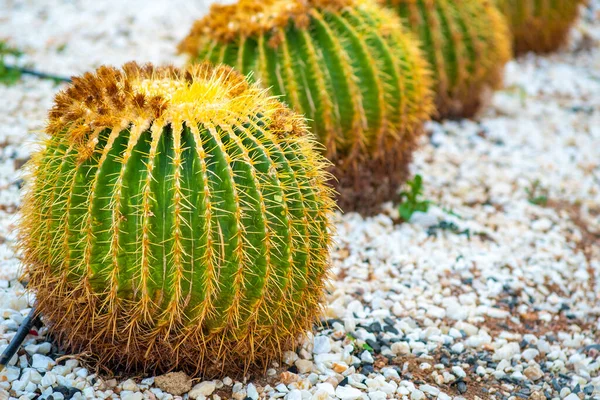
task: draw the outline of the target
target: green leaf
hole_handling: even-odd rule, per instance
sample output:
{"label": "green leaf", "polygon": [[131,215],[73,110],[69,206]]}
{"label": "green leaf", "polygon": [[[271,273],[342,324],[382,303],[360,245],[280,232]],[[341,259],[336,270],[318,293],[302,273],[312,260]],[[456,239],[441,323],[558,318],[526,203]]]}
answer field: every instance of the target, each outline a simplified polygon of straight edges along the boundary
{"label": "green leaf", "polygon": [[400,193],[401,204],[399,206],[399,213],[401,218],[405,221],[409,221],[412,216],[415,212],[427,212],[429,207],[432,202],[428,200],[422,200],[423,192],[423,180],[421,175],[416,175],[413,180],[406,182],[410,189],[409,191],[404,191]]}

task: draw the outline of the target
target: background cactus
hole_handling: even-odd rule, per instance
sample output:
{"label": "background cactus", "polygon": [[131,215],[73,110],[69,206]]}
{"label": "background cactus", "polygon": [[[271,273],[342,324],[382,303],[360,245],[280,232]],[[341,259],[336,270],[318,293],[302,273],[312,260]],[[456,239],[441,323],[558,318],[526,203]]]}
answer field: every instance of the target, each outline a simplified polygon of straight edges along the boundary
{"label": "background cactus", "polygon": [[180,45],[180,51],[190,55],[192,61],[207,60],[229,64],[245,74],[252,73],[251,79],[258,80],[274,94],[279,95],[294,109],[307,116],[312,130],[324,146],[326,157],[332,161],[340,205],[344,210],[374,211],[380,202],[392,198],[406,175],[412,151],[422,130],[422,122],[428,118],[432,108],[429,91],[430,81],[426,65],[410,33],[403,32],[399,19],[389,12],[367,0],[241,0],[232,6],[213,5],[209,14],[197,22]]}
{"label": "background cactus", "polygon": [[501,86],[504,66],[511,56],[509,33],[506,22],[490,0],[380,0],[385,4],[396,10],[412,30],[420,37],[423,50],[427,55],[435,76],[436,86],[438,118],[453,118],[472,117],[479,109],[486,93]]}
{"label": "background cactus", "polygon": [[31,160],[31,174],[21,222],[21,243],[30,289],[36,293],[37,307],[61,346],[69,351],[88,351],[100,360],[100,366],[119,366],[131,370],[163,371],[175,368],[211,376],[224,369],[231,374],[252,364],[263,364],[292,346],[295,338],[313,324],[322,294],[330,240],[328,216],[334,207],[326,181],[325,163],[306,135],[305,121],[228,67],[193,66],[183,70],[126,64],[122,71],[107,67],[74,79],[72,86],[58,95],[49,116],[47,146]]}
{"label": "background cactus", "polygon": [[556,50],[565,43],[570,29],[578,15],[579,6],[585,3],[585,0],[557,0],[549,1],[527,0],[496,0],[498,6],[509,22],[514,38],[514,50],[517,55],[531,51],[538,53],[548,53]]}

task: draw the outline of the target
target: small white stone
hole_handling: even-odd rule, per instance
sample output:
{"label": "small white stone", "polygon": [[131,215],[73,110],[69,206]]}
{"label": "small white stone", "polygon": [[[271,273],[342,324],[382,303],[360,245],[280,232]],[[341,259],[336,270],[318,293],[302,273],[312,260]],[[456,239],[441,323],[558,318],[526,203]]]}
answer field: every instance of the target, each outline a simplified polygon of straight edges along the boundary
{"label": "small white stone", "polygon": [[127,391],[131,391],[133,392],[138,391],[138,385],[132,379],[128,379],[121,384],[122,389]]}
{"label": "small white stone", "polygon": [[293,389],[285,396],[285,400],[302,400],[302,393],[301,391],[297,389]]}
{"label": "small white stone", "polygon": [[426,384],[422,384],[424,385],[420,385],[419,389],[423,392],[429,394],[433,396],[437,396],[440,392],[441,391],[437,388],[433,386]]}
{"label": "small white stone", "polygon": [[331,350],[331,345],[329,337],[321,335],[314,337],[313,353],[316,354],[322,354],[329,353]]}
{"label": "small white stone", "polygon": [[18,379],[20,375],[20,371],[19,368],[8,366],[1,372],[0,373],[0,382],[12,382]]}
{"label": "small white stone", "polygon": [[455,344],[451,347],[451,351],[456,354],[460,354],[464,351],[464,347],[465,348],[463,343],[460,342]]}
{"label": "small white stone", "polygon": [[507,318],[510,314],[508,311],[499,309],[498,308],[490,307],[487,311],[487,315],[492,318],[500,319]]}
{"label": "small white stone", "polygon": [[48,342],[44,342],[40,344],[39,344],[37,352],[44,355],[48,354],[51,351],[52,347],[50,343]]}
{"label": "small white stone", "polygon": [[328,395],[333,396],[335,395],[335,389],[332,384],[328,382],[323,382],[325,383],[318,383],[316,386],[318,390],[321,390],[327,393]]}
{"label": "small white stone", "polygon": [[46,370],[50,370],[56,364],[55,361],[48,357],[40,354],[34,354],[32,357],[32,367],[37,369]]}
{"label": "small white stone", "polygon": [[88,399],[92,399],[96,398],[95,391],[93,387],[86,387],[83,391],[83,395]]}
{"label": "small white stone", "polygon": [[319,375],[318,375],[315,373],[310,373],[307,379],[310,383],[312,385],[316,385],[319,380]]}
{"label": "small white stone", "polygon": [[189,397],[193,399],[198,399],[198,398],[210,396],[214,391],[216,389],[216,385],[214,381],[203,381],[203,382],[196,384],[189,393]]}
{"label": "small white stone", "polygon": [[519,380],[519,381],[524,379],[524,378],[523,374],[519,371],[516,371],[512,373],[511,376],[512,379]]}
{"label": "small white stone", "polygon": [[313,362],[309,360],[298,359],[297,361],[296,359],[295,365],[297,368],[299,373],[308,373],[312,371],[313,367]]}
{"label": "small white stone", "polygon": [[24,354],[19,357],[18,364],[21,369],[27,368],[29,365],[27,356]]}
{"label": "small white stone", "polygon": [[560,392],[560,397],[564,399],[565,398],[569,395],[571,394],[571,392],[570,388],[566,387],[563,387]]}
{"label": "small white stone", "polygon": [[[52,395],[55,400],[64,400],[64,395],[60,392],[54,392]],[[121,399],[124,400],[142,400],[140,399],[126,399],[126,397],[122,396]]]}
{"label": "small white stone", "polygon": [[410,354],[410,347],[408,343],[406,342],[397,342],[392,344],[391,349],[394,354],[399,355],[406,355]]}
{"label": "small white stone", "polygon": [[451,328],[448,333],[452,338],[457,339],[462,338],[462,334],[459,330],[455,328]]}
{"label": "small white stone", "polygon": [[539,366],[535,365],[526,368],[523,372],[523,373],[528,379],[532,381],[536,381],[542,378],[544,375],[543,371],[541,370]]}
{"label": "small white stone", "polygon": [[411,392],[411,400],[422,400],[426,398],[425,394],[420,390],[416,389]]}
{"label": "small white stone", "polygon": [[123,395],[121,392],[121,400],[144,400],[144,397],[142,393],[140,392],[130,392]]}
{"label": "small white stone", "polygon": [[546,218],[541,218],[531,223],[531,229],[543,232],[547,232],[552,226],[553,225],[552,221]]}
{"label": "small white stone", "polygon": [[453,366],[452,369],[453,374],[460,378],[464,378],[466,377],[466,373],[465,372],[461,367],[457,366]]}
{"label": "small white stone", "polygon": [[578,396],[576,394],[572,393],[570,394],[565,397],[564,396],[564,400],[580,400]]}
{"label": "small white stone", "polygon": [[285,384],[281,383],[274,388],[278,391],[284,393],[288,393],[289,391],[289,390]]}
{"label": "small white stone", "polygon": [[385,392],[377,390],[369,393],[368,394],[370,400],[384,400],[387,398],[387,394]]}
{"label": "small white stone", "polygon": [[298,358],[298,356],[296,352],[290,351],[285,351],[283,354],[283,362],[288,365],[293,365],[294,363]]}
{"label": "small white stone", "polygon": [[522,358],[527,361],[530,361],[536,358],[540,353],[537,349],[530,348],[523,351],[523,353],[521,355]]}
{"label": "small white stone", "polygon": [[339,399],[344,400],[355,400],[362,397],[362,392],[359,390],[353,387],[347,385],[345,386],[338,386],[335,391],[335,394]]}
{"label": "small white stone", "polygon": [[231,378],[229,377],[225,377],[223,380],[223,384],[226,386],[231,386],[233,382]]}
{"label": "small white stone", "polygon": [[42,375],[36,370],[35,369],[27,368],[23,373],[21,380],[25,380],[25,381],[34,383],[35,385],[40,384],[42,379]]}
{"label": "small white stone", "polygon": [[442,379],[436,379],[436,383],[439,385],[441,385],[445,383],[451,383],[455,381],[456,380],[456,376],[446,371],[444,371],[442,375]]}
{"label": "small white stone", "polygon": [[315,355],[314,359],[315,363],[323,363],[328,362],[341,361],[342,357],[342,354],[338,353],[332,354],[334,353],[326,353],[324,354],[319,354]]}
{"label": "small white stone", "polygon": [[373,356],[372,355],[369,351],[365,350],[361,355],[361,361],[364,363],[373,364],[374,362]]}
{"label": "small white stone", "polygon": [[330,397],[328,393],[322,390],[316,390],[310,399],[311,400],[329,400],[329,396]]}
{"label": "small white stone", "polygon": [[39,346],[35,344],[30,344],[26,346],[25,345],[24,349],[27,353],[31,355],[37,353],[38,351]]}
{"label": "small white stone", "polygon": [[78,377],[85,378],[87,377],[89,373],[87,369],[83,368],[81,368],[76,371],[76,374]]}
{"label": "small white stone", "polygon": [[434,306],[429,306],[427,309],[426,314],[430,317],[436,319],[443,319],[446,315],[446,310],[440,307]]}
{"label": "small white stone", "polygon": [[495,360],[509,360],[515,355],[520,353],[520,348],[518,343],[514,342],[509,342],[495,351],[493,358]]}
{"label": "small white stone", "polygon": [[21,380],[14,380],[11,385],[11,389],[14,391],[19,391],[19,392],[24,390],[26,386],[29,382]]}
{"label": "small white stone", "polygon": [[246,388],[247,394],[246,392],[247,397],[249,397],[254,400],[257,400],[259,396],[257,389],[255,385],[251,383],[249,383]]}
{"label": "small white stone", "polygon": [[386,368],[382,370],[384,377],[388,379],[400,379],[400,377],[398,373],[395,369],[391,368]]}

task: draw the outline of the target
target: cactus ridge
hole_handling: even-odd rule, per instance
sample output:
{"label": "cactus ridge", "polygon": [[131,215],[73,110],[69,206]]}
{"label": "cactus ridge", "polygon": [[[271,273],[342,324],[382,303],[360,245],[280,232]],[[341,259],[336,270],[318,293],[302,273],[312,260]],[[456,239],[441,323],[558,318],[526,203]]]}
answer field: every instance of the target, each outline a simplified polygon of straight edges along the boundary
{"label": "cactus ridge", "polygon": [[514,51],[518,55],[531,51],[538,53],[548,53],[558,50],[567,40],[569,31],[579,15],[579,6],[585,4],[587,0],[563,0],[545,1],[523,0],[496,0],[499,8],[506,17],[513,34]]}
{"label": "cactus ridge", "polygon": [[412,150],[422,130],[422,121],[427,120],[433,109],[429,71],[411,34],[403,31],[399,19],[390,12],[366,0],[313,1],[241,0],[234,5],[214,5],[208,15],[195,23],[190,33],[179,46],[179,50],[190,55],[192,61],[207,60],[232,66],[269,89],[272,94],[280,96],[295,110],[306,115],[311,129],[325,148],[325,155],[336,166],[331,170],[338,179],[337,186],[341,208],[348,210],[367,210],[392,197],[406,173]]}
{"label": "cactus ridge", "polygon": [[170,67],[158,68],[130,63],[119,70],[105,66],[74,80],[72,86],[58,94],[49,118],[45,148],[31,160],[29,188],[24,202],[20,241],[30,288],[36,293],[37,308],[64,349],[94,354],[101,367],[120,367],[130,371],[166,371],[177,368],[205,376],[246,371],[252,365],[266,366],[270,359],[279,357],[315,320],[327,271],[331,226],[328,218],[334,207],[325,161],[316,151],[302,119],[228,67],[202,64],[180,70]]}
{"label": "cactus ridge", "polygon": [[502,16],[491,2],[477,0],[470,0],[457,2],[450,0],[382,0],[382,2],[398,12],[404,21],[421,40],[422,48],[426,54],[434,74],[436,88],[438,117],[445,118],[471,117],[477,112],[487,91],[496,89],[502,85],[503,66],[510,60],[511,52],[508,27]]}

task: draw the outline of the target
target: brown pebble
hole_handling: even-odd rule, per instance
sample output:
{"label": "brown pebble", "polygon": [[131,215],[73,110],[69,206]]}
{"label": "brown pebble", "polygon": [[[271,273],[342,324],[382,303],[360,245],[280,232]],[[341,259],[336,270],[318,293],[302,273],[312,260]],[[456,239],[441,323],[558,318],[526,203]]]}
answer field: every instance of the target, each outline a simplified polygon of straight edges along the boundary
{"label": "brown pebble", "polygon": [[298,375],[290,372],[289,371],[285,371],[281,373],[280,378],[281,383],[287,385],[293,382],[297,382],[299,379]]}
{"label": "brown pebble", "polygon": [[192,381],[190,377],[186,374],[182,372],[174,372],[155,377],[155,381],[154,382],[157,387],[164,391],[177,396],[181,395],[190,391],[192,387]]}

